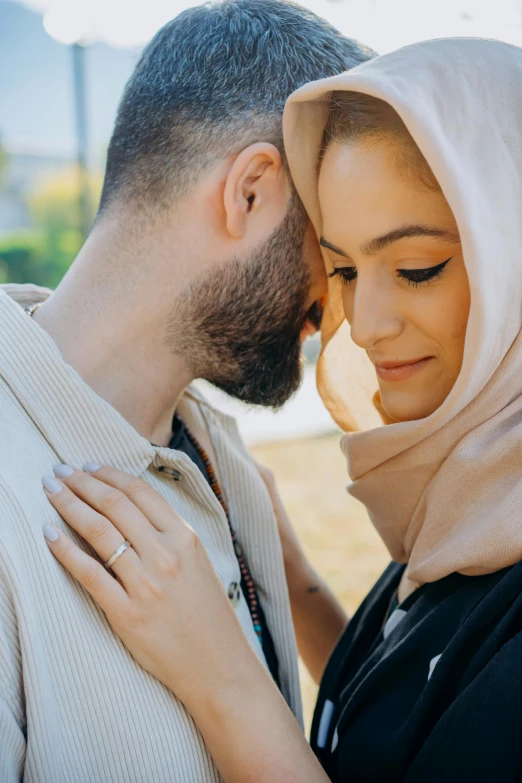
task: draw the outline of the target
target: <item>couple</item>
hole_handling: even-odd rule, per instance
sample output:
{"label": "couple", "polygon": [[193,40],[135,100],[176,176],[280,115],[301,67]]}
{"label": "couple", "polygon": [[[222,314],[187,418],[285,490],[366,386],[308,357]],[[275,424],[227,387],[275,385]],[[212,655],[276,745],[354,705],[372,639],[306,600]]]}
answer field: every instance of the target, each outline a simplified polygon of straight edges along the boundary
{"label": "couple", "polygon": [[[521,780],[522,620],[522,454],[522,218],[521,106],[522,50],[500,43],[468,39],[432,41],[376,58],[301,8],[275,0],[234,0],[188,11],[166,26],[147,48],[124,94],[110,148],[99,217],[78,258],[52,297],[32,287],[7,289],[1,296],[1,385],[0,777],[1,781],[206,781],[249,782]],[[278,406],[297,388],[301,338],[319,324],[324,303],[319,384],[326,404],[343,429],[352,493],[364,503],[393,560],[350,622],[301,554],[269,474],[261,476],[237,436],[233,422],[208,405],[190,383],[201,376],[245,401]],[[292,615],[302,658],[321,685],[309,746],[302,735]]]}

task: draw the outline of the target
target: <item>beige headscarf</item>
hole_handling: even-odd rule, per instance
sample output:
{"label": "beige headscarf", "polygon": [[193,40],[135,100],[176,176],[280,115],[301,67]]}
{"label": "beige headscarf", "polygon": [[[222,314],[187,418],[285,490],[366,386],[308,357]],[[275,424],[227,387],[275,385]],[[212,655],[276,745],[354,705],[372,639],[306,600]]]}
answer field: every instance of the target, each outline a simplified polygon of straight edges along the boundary
{"label": "beige headscarf", "polygon": [[326,121],[329,94],[334,90],[352,90],[384,99],[398,112],[432,169],[457,220],[471,289],[471,304],[462,369],[450,395],[439,409],[423,420],[382,425],[372,399],[377,386],[373,367],[364,353],[351,342],[349,326],[344,320],[339,283],[333,281],[324,325],[323,350],[318,371],[319,388],[328,409],[347,434],[342,441],[352,482],[348,490],[365,504],[378,531],[395,560],[408,563],[401,599],[419,584],[435,581],[455,571],[468,575],[491,573],[522,558],[522,49],[498,42],[475,39],[442,39],[414,45],[366,63],[345,74],[306,85],[291,96],[284,117],[285,144],[294,181],[316,229],[321,234],[321,215],[317,195],[317,158]]}

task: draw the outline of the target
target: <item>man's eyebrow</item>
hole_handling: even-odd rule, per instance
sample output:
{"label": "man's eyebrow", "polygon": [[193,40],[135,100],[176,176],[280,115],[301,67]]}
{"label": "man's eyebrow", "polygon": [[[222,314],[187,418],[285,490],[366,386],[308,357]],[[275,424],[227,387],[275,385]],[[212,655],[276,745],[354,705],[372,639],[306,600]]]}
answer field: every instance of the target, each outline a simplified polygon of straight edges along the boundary
{"label": "man's eyebrow", "polygon": [[[412,224],[403,226],[366,242],[359,248],[364,255],[373,255],[394,243],[404,238],[429,237],[444,239],[456,243],[461,241],[458,232],[419,224]],[[321,246],[331,250],[337,254],[345,258],[351,258],[343,250],[321,237],[319,241]]]}

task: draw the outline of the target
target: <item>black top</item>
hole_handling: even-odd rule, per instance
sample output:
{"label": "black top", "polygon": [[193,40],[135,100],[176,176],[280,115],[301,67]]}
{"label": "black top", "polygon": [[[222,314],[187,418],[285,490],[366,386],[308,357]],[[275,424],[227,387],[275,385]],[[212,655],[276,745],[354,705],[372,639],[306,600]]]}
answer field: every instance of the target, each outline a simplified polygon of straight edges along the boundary
{"label": "black top", "polygon": [[[188,436],[186,428],[182,421],[178,416],[174,416],[173,425],[173,434],[169,446],[170,449],[181,451],[187,455],[198,468],[208,483],[211,484],[210,477],[206,468],[205,464],[196,448]],[[261,625],[262,639],[262,646],[269,670],[274,680],[279,685],[279,681],[278,662],[273,640],[271,636],[263,609],[258,598],[258,608],[259,624]],[[247,594],[247,588],[243,576],[241,576],[241,587],[244,597],[248,605]]]}
{"label": "black top", "polygon": [[453,574],[437,582],[421,586],[400,605],[396,614],[390,611],[405,566],[391,563],[352,619],[331,658],[324,675],[312,727],[312,746],[332,781],[354,783],[388,781],[422,783],[522,781],[522,562],[490,575],[471,577]]}

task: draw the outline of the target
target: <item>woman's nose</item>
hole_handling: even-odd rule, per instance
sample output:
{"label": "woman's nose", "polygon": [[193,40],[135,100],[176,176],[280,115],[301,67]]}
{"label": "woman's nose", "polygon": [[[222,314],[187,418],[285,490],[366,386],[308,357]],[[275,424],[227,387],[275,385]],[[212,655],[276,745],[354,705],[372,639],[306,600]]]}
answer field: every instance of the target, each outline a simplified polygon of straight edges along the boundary
{"label": "woman's nose", "polygon": [[380,340],[393,338],[399,335],[403,328],[403,322],[391,292],[384,287],[382,290],[358,280],[356,290],[352,304],[352,311],[350,320],[352,340],[360,347],[365,350],[371,350]]}

